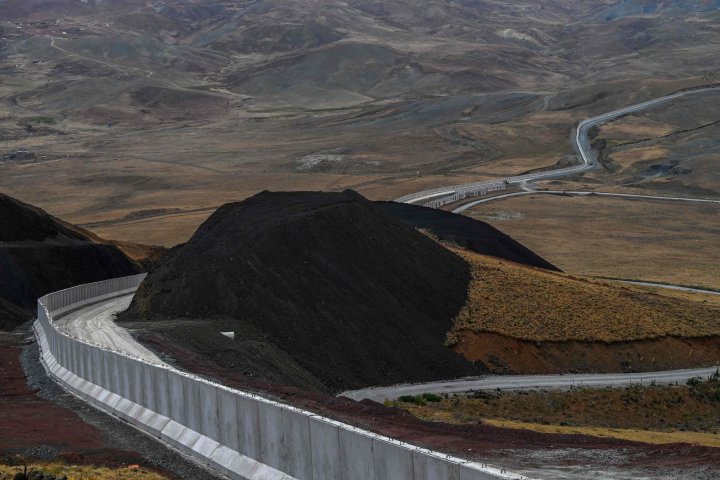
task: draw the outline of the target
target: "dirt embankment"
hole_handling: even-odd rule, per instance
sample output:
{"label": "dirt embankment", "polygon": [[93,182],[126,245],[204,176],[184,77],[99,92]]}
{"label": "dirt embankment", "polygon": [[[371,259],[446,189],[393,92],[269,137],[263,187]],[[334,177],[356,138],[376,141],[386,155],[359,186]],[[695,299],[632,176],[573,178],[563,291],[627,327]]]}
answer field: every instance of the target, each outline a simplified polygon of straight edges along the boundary
{"label": "dirt embankment", "polygon": [[[480,373],[474,365],[444,346],[445,335],[466,299],[469,274],[467,262],[412,227],[383,212],[379,207],[350,190],[340,193],[298,192],[271,193],[266,191],[239,203],[223,205],[207,220],[187,243],[171,251],[148,275],[121,321],[148,322],[142,328],[163,328],[169,338],[207,356],[220,365],[277,382],[317,390],[343,390],[372,385],[425,381]],[[222,336],[219,331],[235,331],[235,341]]]}
{"label": "dirt embankment", "polygon": [[468,302],[458,316],[448,336],[448,343],[457,352],[490,372],[502,374],[584,372],[633,372],[685,368],[720,364],[720,307],[705,302],[653,293],[633,286],[623,287],[585,278],[531,268],[465,251],[456,250],[470,263],[473,278],[468,293]]}
{"label": "dirt embankment", "polygon": [[632,372],[655,371],[720,365],[720,336],[689,338],[666,336],[654,339],[612,343],[580,341],[552,342],[529,341],[489,332],[475,332],[464,330],[459,333],[458,340],[453,349],[469,360],[480,363],[490,372],[500,374],[523,374]]}

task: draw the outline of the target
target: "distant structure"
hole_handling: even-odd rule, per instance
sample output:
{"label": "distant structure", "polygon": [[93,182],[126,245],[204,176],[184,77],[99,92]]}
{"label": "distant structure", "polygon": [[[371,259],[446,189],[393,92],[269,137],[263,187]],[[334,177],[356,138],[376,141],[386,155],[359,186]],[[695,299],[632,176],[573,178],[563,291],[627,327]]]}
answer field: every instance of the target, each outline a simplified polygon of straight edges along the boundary
{"label": "distant structure", "polygon": [[34,153],[26,148],[22,147],[15,152],[7,153],[2,155],[2,160],[10,160],[23,161],[31,159],[35,157]]}

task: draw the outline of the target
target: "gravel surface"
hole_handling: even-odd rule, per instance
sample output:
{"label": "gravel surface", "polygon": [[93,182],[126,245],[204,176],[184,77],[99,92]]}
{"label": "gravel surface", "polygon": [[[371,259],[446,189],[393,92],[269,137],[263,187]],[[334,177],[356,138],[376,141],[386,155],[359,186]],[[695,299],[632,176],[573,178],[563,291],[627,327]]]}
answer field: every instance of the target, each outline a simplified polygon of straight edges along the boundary
{"label": "gravel surface", "polygon": [[[719,478],[720,470],[717,466],[700,465],[694,466],[651,465],[647,457],[640,455],[631,449],[621,450],[559,448],[557,449],[531,450],[514,449],[501,452],[507,456],[504,463],[517,466],[508,466],[514,471],[531,477],[546,480],[578,480],[592,478],[601,478],[607,480],[710,480]],[[637,462],[640,466],[633,466]]]}
{"label": "gravel surface", "polygon": [[[49,378],[39,360],[39,351],[36,341],[24,346],[21,355],[22,368],[28,380],[28,387],[38,390],[37,395],[62,407],[72,410],[85,422],[103,432],[107,445],[115,449],[140,452],[150,465],[160,470],[169,472],[183,479],[226,479],[221,475],[204,469],[177,452],[119,419],[95,409],[62,389],[59,385]],[[29,450],[25,454],[43,458],[52,458],[59,453],[53,448],[39,445]]]}

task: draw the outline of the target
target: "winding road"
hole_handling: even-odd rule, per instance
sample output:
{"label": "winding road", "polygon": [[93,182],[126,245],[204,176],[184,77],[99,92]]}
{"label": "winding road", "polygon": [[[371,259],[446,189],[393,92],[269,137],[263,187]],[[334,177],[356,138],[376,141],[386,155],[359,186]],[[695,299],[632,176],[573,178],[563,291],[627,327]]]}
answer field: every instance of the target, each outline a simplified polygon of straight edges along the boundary
{"label": "winding road", "polygon": [[[573,147],[580,155],[581,163],[568,167],[548,170],[481,182],[442,187],[416,192],[398,198],[394,201],[405,203],[417,203],[423,200],[433,200],[425,203],[435,205],[439,204],[447,203],[452,203],[459,192],[463,192],[464,196],[458,200],[466,197],[482,195],[489,191],[496,191],[493,187],[499,182],[505,185],[527,185],[528,182],[574,175],[593,169],[598,165],[587,134],[591,128],[617,119],[624,116],[682,97],[720,90],[720,87],[715,86],[679,92],[640,103],[606,113],[581,121],[578,125],[573,136]],[[531,193],[535,191],[524,191],[491,197],[456,208],[453,212],[458,213],[481,203]],[[720,200],[698,199],[679,197],[653,197],[661,199],[689,201],[700,201],[720,203]],[[603,193],[609,195],[632,197],[638,195]],[[578,192],[584,194],[589,192]]]}
{"label": "winding road", "polygon": [[[379,401],[404,395],[414,395],[422,393],[451,393],[475,390],[552,388],[569,388],[575,386],[621,386],[656,383],[683,383],[694,377],[707,377],[716,371],[715,367],[683,370],[637,373],[561,375],[491,376],[409,385],[371,388],[347,392],[341,394],[357,400],[370,399]],[[537,192],[526,186],[530,181],[574,174],[594,168],[595,161],[586,133],[591,127],[646,108],[684,96],[719,89],[715,87],[678,93],[611,112],[583,121],[578,126],[574,140],[582,159],[582,163],[571,167],[505,178],[504,182],[508,184],[519,184],[523,191],[486,198],[459,208],[454,211],[461,211],[475,204],[519,195],[544,193],[553,194],[603,195],[685,201],[720,202],[716,200],[693,199],[677,197],[661,197],[614,193],[586,192]],[[157,362],[162,363],[158,357],[141,345],[124,329],[115,325],[112,314],[127,308],[133,295],[123,297],[96,304],[68,315],[58,321],[61,328],[75,336]],[[458,186],[428,190],[398,199],[410,203],[446,195],[469,185]],[[694,289],[644,282],[629,282],[648,286],[690,290]],[[498,180],[470,185],[487,190],[488,186],[497,185]]]}
{"label": "winding road", "polygon": [[56,324],[60,330],[69,335],[89,343],[94,343],[113,350],[119,350],[153,363],[164,364],[157,356],[134,339],[126,329],[118,326],[114,322],[115,314],[125,310],[129,307],[134,294],[129,294],[123,296],[98,303],[82,308],[56,319]]}
{"label": "winding road", "polygon": [[[369,399],[382,402],[386,399],[393,399],[405,395],[416,395],[424,393],[457,393],[478,390],[550,388],[565,389],[577,386],[599,387],[657,383],[684,383],[692,377],[707,377],[715,373],[717,367],[641,373],[613,374],[549,375],[491,376],[446,381],[372,388],[345,392],[340,394],[356,400]],[[681,97],[714,91],[720,87],[710,87],[676,93],[633,105],[584,120],[578,124],[573,137],[573,145],[580,155],[581,163],[570,167],[507,177],[501,180],[505,185],[518,184],[523,191],[491,196],[462,205],[454,209],[452,213],[460,213],[479,204],[530,194],[578,195],[590,195],[659,200],[720,204],[720,200],[602,192],[572,191],[537,191],[528,186],[529,182],[572,175],[593,169],[597,164],[587,133],[592,127],[606,123],[626,115],[646,109]],[[491,184],[496,184],[498,180],[437,188],[406,195],[395,200],[406,203],[415,203],[425,200],[453,200],[456,193],[463,190],[475,189],[475,195],[483,195]],[[615,280],[620,282],[645,286],[718,295],[720,292],[680,286],[637,281]]]}

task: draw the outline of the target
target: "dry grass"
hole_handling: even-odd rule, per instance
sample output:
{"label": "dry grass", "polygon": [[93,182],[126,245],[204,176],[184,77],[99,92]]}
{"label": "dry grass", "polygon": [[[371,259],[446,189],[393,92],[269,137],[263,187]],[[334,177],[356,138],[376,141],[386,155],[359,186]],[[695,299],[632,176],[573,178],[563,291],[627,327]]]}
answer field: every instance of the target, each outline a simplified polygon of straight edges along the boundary
{"label": "dry grass", "polygon": [[[716,254],[719,246],[720,228],[717,220],[720,206],[691,204],[678,202],[624,199],[604,197],[578,197],[539,195],[528,195],[477,206],[467,212],[472,218],[489,222],[563,270],[581,275],[633,279],[720,288],[720,256]],[[555,189],[587,189],[587,185],[572,183]],[[626,191],[628,193],[647,193],[639,189]],[[608,186],[601,190],[614,190]]]}
{"label": "dry grass", "polygon": [[699,337],[720,334],[720,307],[673,297],[665,296],[578,277],[530,268],[461,250],[455,250],[471,264],[472,280],[468,290],[468,301],[457,317],[448,337],[449,343],[453,344],[459,331],[492,332],[531,341],[593,341],[616,342],[655,338],[664,336]]}
{"label": "dry grass", "polygon": [[720,409],[719,384],[716,378],[686,386],[637,386],[621,388],[586,389],[514,392],[479,392],[471,396],[453,396],[437,402],[423,402],[419,405],[400,401],[392,403],[425,420],[456,424],[472,424],[480,422],[501,427],[527,429],[540,432],[564,434],[579,434],[661,444],[681,442],[720,447],[719,424]]}
{"label": "dry grass", "polygon": [[[94,479],[95,480],[162,480],[168,478],[156,473],[142,468],[136,465],[120,468],[113,469],[104,467],[91,466],[68,465],[61,463],[31,463],[27,465],[28,474],[32,471],[38,471],[56,476],[66,476],[68,480]],[[16,473],[24,471],[22,466],[14,466],[0,465],[0,480],[11,479]]]}
{"label": "dry grass", "polygon": [[596,427],[584,427],[549,425],[503,420],[488,419],[486,423],[499,427],[530,430],[545,433],[568,434],[578,434],[598,437],[611,438],[655,444],[687,443],[712,447],[720,447],[720,438],[717,434],[685,431],[662,432],[632,429],[620,429]]}
{"label": "dry grass", "polygon": [[667,159],[671,153],[669,149],[662,147],[652,146],[654,147],[644,147],[625,150],[620,152],[616,152],[612,154],[612,159],[623,166],[628,167],[638,162],[653,161],[663,161]]}
{"label": "dry grass", "polygon": [[624,142],[647,138],[654,138],[666,135],[676,130],[674,126],[645,117],[629,116],[614,121],[601,127],[599,137],[607,139],[610,141],[615,140]]}

